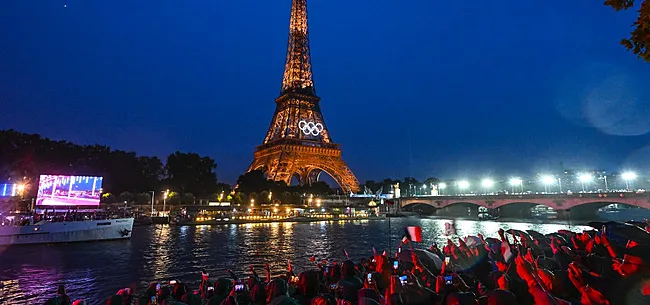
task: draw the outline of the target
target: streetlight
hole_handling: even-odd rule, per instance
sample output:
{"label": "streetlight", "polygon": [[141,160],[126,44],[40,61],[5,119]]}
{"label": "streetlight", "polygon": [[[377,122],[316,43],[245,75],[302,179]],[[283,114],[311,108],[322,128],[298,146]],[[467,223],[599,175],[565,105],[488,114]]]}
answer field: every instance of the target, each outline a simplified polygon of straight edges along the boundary
{"label": "streetlight", "polygon": [[255,199],[251,198],[250,201],[250,206],[251,208],[254,207],[255,204],[253,203],[255,203]]}
{"label": "streetlight", "polygon": [[163,199],[163,214],[165,213],[166,209],[166,200],[168,197],[168,195],[170,191],[168,189],[164,192]]}
{"label": "streetlight", "polygon": [[492,188],[493,184],[494,186],[494,181],[492,179],[486,178],[481,181],[481,185],[484,187],[486,195],[488,194],[488,189]]}
{"label": "streetlight", "polygon": [[515,186],[519,186],[521,187],[521,191],[523,194],[523,183],[522,179],[518,178],[511,178],[513,179],[510,179],[511,190],[513,194]]}
{"label": "streetlight", "polygon": [[580,174],[579,179],[580,183],[581,181],[582,191],[585,192],[585,183],[589,183],[592,179],[592,177],[590,174],[586,174]]}
{"label": "streetlight", "polygon": [[440,182],[438,187],[439,189],[439,195],[442,195],[442,189],[443,191],[446,187],[446,183],[442,182]]}
{"label": "streetlight", "polygon": [[461,195],[462,194],[462,190],[463,191],[468,188],[469,188],[470,184],[468,181],[464,180],[458,182],[458,186],[461,191]]}
{"label": "streetlight", "polygon": [[634,172],[626,172],[622,174],[622,178],[625,180],[626,186],[626,190],[630,191],[629,190],[629,181],[634,180],[638,177],[637,176]]}
{"label": "streetlight", "polygon": [[423,189],[422,194],[422,195],[426,195],[426,188],[427,190],[426,184],[423,184],[422,189]]}
{"label": "streetlight", "polygon": [[544,185],[545,189],[545,193],[548,193],[548,189],[549,185],[551,185],[555,182],[555,178],[549,175],[543,175],[541,178],[541,180]]}
{"label": "streetlight", "polygon": [[154,213],[154,203],[155,195],[155,191],[149,191],[152,193],[151,200],[151,217],[153,217]]}

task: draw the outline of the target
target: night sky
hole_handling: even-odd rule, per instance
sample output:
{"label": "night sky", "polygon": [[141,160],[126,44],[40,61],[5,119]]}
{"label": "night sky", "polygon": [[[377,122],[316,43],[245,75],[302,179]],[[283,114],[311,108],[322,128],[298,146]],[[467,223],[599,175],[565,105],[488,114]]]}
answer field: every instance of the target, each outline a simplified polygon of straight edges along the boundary
{"label": "night sky", "polygon": [[[348,1],[310,0],[308,4],[315,85],[332,139],[342,145],[343,157],[361,181],[404,176],[454,178],[526,174],[557,169],[562,161],[567,168],[647,171],[650,158],[650,68],[617,43],[630,31],[636,12],[615,12],[600,1],[432,1],[364,0]],[[221,1],[217,0],[63,1],[20,1],[4,1],[0,10],[0,129],[12,129],[85,144],[99,143],[145,155],[165,156],[176,150],[197,152],[217,159],[219,179],[232,184],[252,160],[254,147],[261,143],[271,120],[281,83],[288,33],[290,0]]]}

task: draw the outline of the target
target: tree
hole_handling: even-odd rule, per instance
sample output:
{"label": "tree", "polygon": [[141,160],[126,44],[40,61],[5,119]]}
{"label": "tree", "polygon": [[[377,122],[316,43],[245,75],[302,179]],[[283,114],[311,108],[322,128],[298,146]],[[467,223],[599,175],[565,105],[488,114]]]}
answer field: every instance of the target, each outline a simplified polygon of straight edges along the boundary
{"label": "tree", "polygon": [[181,202],[181,197],[179,193],[178,192],[170,191],[167,195],[167,197],[164,202],[165,204],[170,205],[179,205]]}
{"label": "tree", "polygon": [[139,193],[135,196],[134,201],[137,203],[150,203],[151,201],[151,194],[149,193]]}
{"label": "tree", "polygon": [[103,193],[100,201],[101,203],[110,204],[118,202],[119,198],[118,198],[114,195],[111,193]]}
{"label": "tree", "polygon": [[627,10],[635,7],[636,4],[640,3],[638,12],[639,12],[638,18],[633,24],[634,30],[630,33],[630,37],[622,39],[620,43],[629,50],[633,52],[633,53],[647,62],[650,62],[650,1],[646,0],[606,0],[604,5],[611,6],[615,11]]}
{"label": "tree", "polygon": [[424,182],[424,184],[428,187],[430,187],[432,185],[438,185],[441,179],[433,177],[428,177]]}
{"label": "tree", "polygon": [[182,153],[178,151],[168,156],[165,168],[167,175],[167,182],[172,189],[179,191],[183,194],[187,192],[196,194],[202,197],[206,197],[210,194],[216,192],[217,180],[215,171],[217,166],[214,160],[208,157],[202,157],[195,153]]}
{"label": "tree", "polygon": [[195,199],[196,199],[194,195],[190,193],[185,193],[181,198],[181,199],[182,204],[188,205],[192,205],[195,203]]}
{"label": "tree", "polygon": [[258,198],[260,201],[260,203],[270,203],[269,196],[269,192],[265,190],[263,190],[260,194],[259,198]]}
{"label": "tree", "polygon": [[133,194],[132,194],[129,192],[122,192],[119,197],[120,201],[123,202],[129,203],[132,202],[133,198]]}
{"label": "tree", "polygon": [[272,184],[266,177],[264,177],[264,172],[257,170],[245,173],[238,178],[237,183],[238,186],[237,191],[245,193],[268,191],[271,188]]}
{"label": "tree", "polygon": [[287,191],[283,191],[281,194],[281,199],[280,199],[282,203],[291,203],[292,199],[292,196],[291,192]]}

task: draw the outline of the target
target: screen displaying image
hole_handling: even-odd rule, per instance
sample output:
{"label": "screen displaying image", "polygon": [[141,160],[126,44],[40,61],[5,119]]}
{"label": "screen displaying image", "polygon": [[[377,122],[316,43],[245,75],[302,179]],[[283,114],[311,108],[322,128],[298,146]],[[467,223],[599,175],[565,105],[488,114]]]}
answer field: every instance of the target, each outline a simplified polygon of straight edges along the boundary
{"label": "screen displaying image", "polygon": [[98,206],[100,201],[103,177],[83,176],[44,175],[40,175],[38,193],[36,201],[36,205],[45,206]]}

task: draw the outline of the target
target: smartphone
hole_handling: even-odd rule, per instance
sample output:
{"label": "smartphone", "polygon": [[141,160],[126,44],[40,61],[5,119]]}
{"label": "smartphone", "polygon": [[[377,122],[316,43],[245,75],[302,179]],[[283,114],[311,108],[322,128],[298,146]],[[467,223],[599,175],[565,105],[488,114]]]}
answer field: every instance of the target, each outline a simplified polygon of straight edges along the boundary
{"label": "smartphone", "polygon": [[299,278],[295,276],[292,276],[291,279],[292,282],[297,283],[299,280]]}
{"label": "smartphone", "polygon": [[450,263],[450,257],[445,257],[445,265],[449,265]]}
{"label": "smartphone", "polygon": [[157,300],[156,296],[152,296],[150,300],[152,304],[154,304],[158,301]]}
{"label": "smartphone", "polygon": [[338,289],[338,284],[334,283],[336,284],[332,284],[328,287],[332,290]]}
{"label": "smartphone", "polygon": [[367,277],[367,281],[370,285],[372,282],[372,273],[368,273]]}
{"label": "smartphone", "polygon": [[329,274],[329,267],[325,267],[325,273],[328,274]]}
{"label": "smartphone", "polygon": [[398,249],[398,253],[401,253],[402,249],[400,246]]}
{"label": "smartphone", "polygon": [[396,270],[399,268],[399,261],[394,261],[393,264],[393,269]]}
{"label": "smartphone", "polygon": [[156,291],[159,291],[161,287],[160,283],[159,282],[156,286]]}
{"label": "smartphone", "polygon": [[174,285],[178,282],[175,280],[170,280],[169,283],[169,285]]}
{"label": "smartphone", "polygon": [[373,258],[372,261],[374,264],[376,261],[376,259]]}
{"label": "smartphone", "polygon": [[214,289],[214,287],[210,286],[206,289],[209,291],[213,291]]}
{"label": "smartphone", "polygon": [[451,276],[444,276],[445,284],[450,285],[452,284],[453,277]]}
{"label": "smartphone", "polygon": [[236,284],[235,287],[235,291],[243,291],[244,289],[244,284]]}

